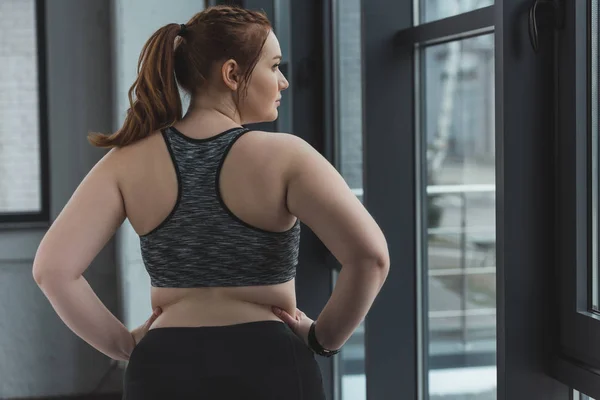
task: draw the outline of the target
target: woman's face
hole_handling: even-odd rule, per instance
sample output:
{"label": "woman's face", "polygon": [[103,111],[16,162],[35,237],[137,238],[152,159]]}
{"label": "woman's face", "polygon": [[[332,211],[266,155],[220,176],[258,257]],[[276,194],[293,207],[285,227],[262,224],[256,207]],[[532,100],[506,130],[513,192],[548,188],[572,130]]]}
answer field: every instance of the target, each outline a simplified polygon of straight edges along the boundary
{"label": "woman's face", "polygon": [[279,69],[282,55],[279,43],[274,33],[271,30],[262,50],[261,55],[249,79],[246,90],[239,103],[239,109],[242,120],[242,124],[275,121],[278,116],[278,108],[280,104],[281,92],[290,86],[288,82]]}

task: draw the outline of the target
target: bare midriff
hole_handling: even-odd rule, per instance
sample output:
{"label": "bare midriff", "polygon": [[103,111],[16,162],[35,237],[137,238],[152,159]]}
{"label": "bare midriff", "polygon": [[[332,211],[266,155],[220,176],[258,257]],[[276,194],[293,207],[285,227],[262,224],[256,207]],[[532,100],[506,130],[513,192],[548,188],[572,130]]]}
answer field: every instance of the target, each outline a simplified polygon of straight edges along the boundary
{"label": "bare midriff", "polygon": [[162,310],[161,315],[154,322],[150,329],[167,327],[185,327],[224,326],[257,321],[280,320],[272,311],[273,306],[279,307],[294,316],[296,309],[295,279],[281,284],[262,286],[223,287],[181,288],[167,288],[151,287],[151,301],[153,310],[159,306]]}

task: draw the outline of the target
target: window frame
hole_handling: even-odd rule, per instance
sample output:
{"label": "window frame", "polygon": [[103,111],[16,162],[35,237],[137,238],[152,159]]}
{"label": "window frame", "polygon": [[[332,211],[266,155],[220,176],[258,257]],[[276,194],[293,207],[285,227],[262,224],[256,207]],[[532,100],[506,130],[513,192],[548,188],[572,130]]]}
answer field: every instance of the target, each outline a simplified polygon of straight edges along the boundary
{"label": "window frame", "polygon": [[427,249],[423,246],[428,241],[426,228],[427,212],[424,200],[428,195],[423,174],[426,170],[426,161],[423,156],[427,138],[420,133],[425,117],[423,100],[425,99],[423,69],[425,48],[484,35],[494,35],[495,27],[494,13],[495,6],[487,6],[449,17],[425,23],[415,24],[420,11],[416,0],[413,12],[414,18],[413,25],[396,33],[394,40],[396,51],[403,53],[410,52],[414,62],[412,77],[414,89],[410,100],[414,101],[414,109],[412,131],[415,136],[415,169],[416,177],[414,191],[417,212],[416,235],[417,266],[416,271],[417,298],[416,302],[419,321],[414,322],[418,340],[418,369],[419,385],[416,390],[420,398],[429,398],[429,372],[434,367],[443,367],[447,365],[465,366],[475,364],[479,365],[496,359],[496,353],[479,352],[468,354],[437,355],[433,356],[429,355],[429,331],[428,302],[429,272],[426,262]]}
{"label": "window frame", "polygon": [[[497,374],[497,399],[532,398],[566,398],[570,389],[548,376],[550,339],[556,319],[547,305],[556,299],[555,278],[551,271],[555,260],[548,244],[555,238],[554,222],[553,129],[553,97],[552,40],[544,35],[538,55],[531,47],[527,33],[527,12],[534,1],[514,0],[496,0],[492,6],[420,25],[418,29],[404,21],[406,15],[419,15],[407,2],[393,8],[384,0],[363,0],[363,40],[365,63],[365,107],[366,157],[365,202],[384,230],[390,249],[392,265],[386,284],[367,317],[366,357],[368,398],[384,398],[401,387],[406,398],[427,399],[427,359],[422,353],[428,346],[423,334],[427,328],[419,317],[428,306],[422,292],[426,269],[421,268],[423,232],[416,223],[422,216],[422,190],[415,173],[422,162],[417,141],[407,137],[395,153],[389,150],[398,144],[398,135],[384,135],[380,132],[399,125],[414,132],[418,123],[416,107],[420,106],[419,89],[414,87],[419,58],[413,56],[415,42],[437,43],[467,37],[464,28],[468,23],[478,36],[477,20],[486,12],[494,28],[495,60],[496,190]],[[395,48],[389,33],[392,23],[396,23]],[[445,33],[445,38],[434,37],[432,29]],[[402,193],[397,194],[397,185],[402,187]]]}
{"label": "window frame", "polygon": [[49,185],[50,181],[49,162],[49,133],[47,100],[48,92],[47,86],[46,53],[47,48],[45,16],[46,0],[35,0],[35,6],[34,21],[36,32],[38,84],[39,129],[40,191],[40,210],[33,212],[0,212],[0,228],[28,227],[41,225],[46,226],[50,221],[50,200]]}
{"label": "window frame", "polygon": [[[600,398],[600,342],[596,338],[600,337],[600,313],[591,311],[592,298],[591,285],[593,262],[592,249],[591,188],[592,184],[591,157],[592,112],[591,105],[591,12],[592,0],[580,0],[573,2],[564,2],[566,23],[564,31],[559,34],[557,49],[558,100],[556,105],[558,118],[557,143],[557,216],[557,271],[560,308],[560,318],[557,348],[552,370],[554,376],[574,388],[595,398]],[[580,6],[585,1],[585,7]]]}

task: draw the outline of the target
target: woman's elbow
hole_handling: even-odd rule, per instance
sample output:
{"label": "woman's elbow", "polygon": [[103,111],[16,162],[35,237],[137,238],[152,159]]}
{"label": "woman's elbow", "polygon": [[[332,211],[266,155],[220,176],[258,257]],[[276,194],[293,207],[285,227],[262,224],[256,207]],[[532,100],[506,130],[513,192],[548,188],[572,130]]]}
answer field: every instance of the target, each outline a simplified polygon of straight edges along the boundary
{"label": "woman's elbow", "polygon": [[41,286],[44,281],[46,276],[47,276],[47,268],[44,267],[39,261],[35,260],[34,261],[32,271],[32,275],[34,280],[38,286]]}
{"label": "woman's elbow", "polygon": [[58,269],[54,267],[56,265],[56,261],[49,260],[48,257],[44,257],[42,254],[38,254],[33,262],[32,275],[34,280],[38,286],[46,285],[52,282],[56,282],[62,275]]}

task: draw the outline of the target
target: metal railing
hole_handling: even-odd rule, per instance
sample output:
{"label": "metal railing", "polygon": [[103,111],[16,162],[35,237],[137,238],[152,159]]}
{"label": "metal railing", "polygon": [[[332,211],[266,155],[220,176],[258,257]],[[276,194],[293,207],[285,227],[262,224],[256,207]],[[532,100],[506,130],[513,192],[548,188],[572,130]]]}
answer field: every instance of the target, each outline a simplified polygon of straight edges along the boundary
{"label": "metal railing", "polygon": [[491,316],[496,315],[496,308],[491,308],[469,309],[467,303],[468,279],[468,275],[492,273],[496,272],[496,266],[486,266],[467,268],[467,235],[470,233],[488,231],[485,227],[467,228],[467,195],[475,193],[495,193],[496,189],[496,184],[468,184],[466,185],[433,185],[427,186],[426,190],[427,196],[440,195],[456,196],[460,202],[460,226],[451,228],[427,228],[428,236],[438,234],[449,234],[457,232],[460,236],[459,240],[460,258],[460,267],[456,268],[437,270],[428,269],[428,277],[435,277],[457,275],[461,276],[461,294],[460,299],[461,303],[460,310],[428,311],[428,318],[460,318],[462,344],[466,345],[467,337],[467,318],[475,316]]}

